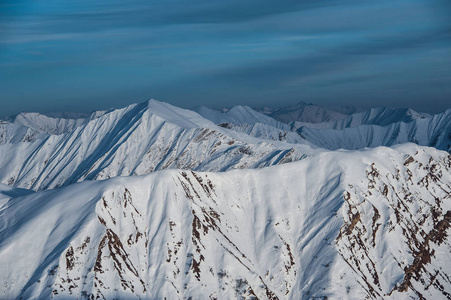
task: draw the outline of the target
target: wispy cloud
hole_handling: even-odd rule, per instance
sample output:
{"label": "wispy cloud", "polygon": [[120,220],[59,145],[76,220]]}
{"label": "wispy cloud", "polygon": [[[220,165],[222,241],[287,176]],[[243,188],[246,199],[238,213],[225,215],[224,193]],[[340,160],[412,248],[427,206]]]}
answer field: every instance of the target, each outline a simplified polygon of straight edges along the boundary
{"label": "wispy cloud", "polygon": [[[21,0],[3,1],[0,7],[0,87],[3,99],[28,102],[18,87],[26,85],[29,93],[40,99],[70,99],[63,87],[74,85],[82,87],[71,91],[71,98],[88,99],[104,94],[113,95],[119,104],[152,97],[187,106],[187,98],[193,105],[215,101],[215,106],[227,106],[232,99],[243,101],[264,101],[266,105],[275,97],[289,101],[299,100],[331,102],[335,99],[357,99],[361,94],[370,99],[418,99],[411,105],[421,107],[421,98],[414,95],[434,94],[435,99],[449,99],[449,89],[441,87],[449,81],[451,70],[451,3],[447,0],[381,0],[377,1],[339,0],[312,1],[232,0],[167,1],[145,0],[77,1]],[[444,109],[443,104],[436,104],[435,110]]]}

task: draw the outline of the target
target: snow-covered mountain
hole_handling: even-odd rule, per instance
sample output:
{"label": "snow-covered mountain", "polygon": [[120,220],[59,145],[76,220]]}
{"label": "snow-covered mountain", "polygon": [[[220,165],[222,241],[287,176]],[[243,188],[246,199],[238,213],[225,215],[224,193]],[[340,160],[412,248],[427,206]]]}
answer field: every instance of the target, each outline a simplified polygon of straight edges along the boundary
{"label": "snow-covered mountain", "polygon": [[300,122],[303,123],[315,123],[332,122],[344,119],[350,114],[358,112],[360,109],[353,107],[345,107],[331,108],[312,104],[310,103],[300,102],[295,105],[275,109],[266,107],[260,108],[256,108],[256,110],[284,123]]}
{"label": "snow-covered mountain", "polygon": [[420,299],[445,299],[451,297],[449,228],[451,219],[451,157],[445,152],[412,144],[392,148],[378,148],[369,150],[324,152],[297,162],[255,170],[237,170],[221,173],[209,173],[175,170],[166,170],[139,177],[119,177],[103,181],[89,181],[47,191],[33,192],[0,185],[0,254],[2,298],[9,299],[165,299]]}
{"label": "snow-covered mountain", "polygon": [[39,130],[18,124],[7,122],[9,121],[0,121],[0,144],[8,143],[12,143],[31,142],[37,139],[45,139],[48,135],[44,133]]}
{"label": "snow-covered mountain", "polygon": [[[235,106],[229,110],[217,111],[203,107],[196,109],[201,115],[221,126],[256,137],[271,140],[278,140],[290,143],[297,143],[314,145],[323,148],[332,150],[341,149],[359,149],[367,147],[390,146],[410,142],[451,152],[451,110],[434,115],[419,113],[407,108],[376,108],[352,114],[341,119],[329,122],[317,122],[322,119],[310,118],[311,122],[306,121],[310,119],[302,114],[308,115],[308,107],[314,108],[314,116],[326,114],[325,108],[313,105],[300,104],[299,106],[275,110],[261,109],[269,115],[276,112],[292,110],[290,114],[284,114],[285,121],[291,125],[279,122],[248,107]],[[299,117],[303,122],[295,121]],[[353,110],[344,110],[348,112]]]}
{"label": "snow-covered mountain", "polygon": [[259,112],[247,106],[235,106],[229,109],[224,109],[220,111],[208,108],[204,106],[201,106],[194,109],[198,114],[222,127],[236,131],[245,133],[251,136],[276,141],[282,141],[290,143],[308,144],[309,143],[296,132],[292,130],[292,126],[278,121]]}
{"label": "snow-covered mountain", "polygon": [[330,122],[312,123],[295,121],[291,122],[293,128],[308,127],[318,129],[341,129],[357,127],[363,125],[370,125],[387,126],[392,124],[401,122],[406,123],[425,118],[431,118],[432,116],[426,113],[420,113],[408,108],[392,108],[383,107],[379,108],[375,108],[352,114],[343,119]]}
{"label": "snow-covered mountain", "polygon": [[[350,122],[343,126],[345,122],[335,123],[337,129],[325,129],[302,127],[297,130],[301,136],[311,143],[320,147],[333,150],[342,148],[347,149],[360,149],[366,147],[389,146],[403,143],[412,142],[422,145],[434,147],[441,150],[451,152],[451,109],[442,113],[427,117],[417,114],[400,114],[399,118],[380,115],[372,119],[360,119],[354,123],[354,118],[348,118]],[[364,121],[368,121],[371,125],[366,125]]]}
{"label": "snow-covered mountain", "polygon": [[24,112],[8,118],[5,118],[5,121],[23,126],[51,135],[59,135],[74,130],[74,129],[87,123],[91,120],[95,119],[110,111],[96,111],[88,114],[76,113],[49,113],[48,115],[30,112]]}
{"label": "snow-covered mountain", "polygon": [[236,125],[240,125],[245,124],[253,125],[258,123],[272,126],[276,128],[285,130],[289,130],[292,128],[290,126],[284,123],[280,122],[257,111],[249,107],[245,106],[235,106],[229,109],[224,109],[221,111],[208,108],[204,106],[200,106],[192,110],[194,110],[203,117],[217,124],[221,124],[228,123]]}
{"label": "snow-covered mountain", "polygon": [[[95,118],[63,134],[51,135],[44,139],[38,139],[28,143],[8,143],[0,144],[0,182],[18,187],[37,190],[57,187],[88,179],[105,179],[117,176],[142,175],[158,170],[170,168],[210,171],[223,171],[235,168],[256,168],[298,160],[317,151],[307,145],[283,143],[254,138],[216,125],[194,112],[153,100],[111,111]],[[46,123],[35,127],[44,128],[54,123]]]}
{"label": "snow-covered mountain", "polygon": [[48,135],[58,135],[67,133],[87,123],[92,120],[97,118],[108,112],[106,111],[97,111],[88,114],[76,113],[75,114],[69,113],[54,113],[47,115],[36,113],[25,112],[9,117],[3,118],[0,122],[0,144],[10,143],[33,142],[37,140],[44,140],[50,136]]}
{"label": "snow-covered mountain", "polygon": [[[348,108],[326,111],[305,104],[301,114],[312,113],[310,123],[300,123],[292,119],[286,124],[248,107],[240,106],[220,111],[200,107],[192,111],[151,100],[123,108],[86,114],[51,114],[24,113],[0,121],[0,299],[346,299],[451,299],[450,229],[451,213],[451,156],[442,149],[451,152],[451,110],[435,115],[417,113],[408,109],[377,109],[361,112]],[[287,120],[297,113],[288,109],[275,110]]]}

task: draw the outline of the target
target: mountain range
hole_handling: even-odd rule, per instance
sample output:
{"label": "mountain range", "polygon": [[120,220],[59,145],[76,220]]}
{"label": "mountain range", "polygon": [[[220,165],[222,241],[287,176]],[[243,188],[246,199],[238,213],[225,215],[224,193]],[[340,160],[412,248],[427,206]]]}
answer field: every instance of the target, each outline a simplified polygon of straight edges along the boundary
{"label": "mountain range", "polygon": [[121,108],[83,114],[53,114],[23,113],[0,120],[0,271],[1,299],[366,299],[451,299],[450,227],[451,215],[451,110],[432,115],[407,109],[379,108],[368,110],[346,107],[333,109],[302,103],[292,107],[275,109],[240,106],[218,110],[203,107],[187,110],[154,100]]}

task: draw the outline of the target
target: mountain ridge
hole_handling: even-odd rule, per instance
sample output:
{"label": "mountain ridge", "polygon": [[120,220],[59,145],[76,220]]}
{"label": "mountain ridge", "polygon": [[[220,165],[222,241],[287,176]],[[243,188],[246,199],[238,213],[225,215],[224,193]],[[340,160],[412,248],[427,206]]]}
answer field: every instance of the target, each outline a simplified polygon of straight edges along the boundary
{"label": "mountain ridge", "polygon": [[412,299],[451,298],[450,264],[449,260],[451,216],[451,155],[445,151],[451,137],[450,112],[429,116],[409,110],[377,109],[353,114],[334,123],[317,123],[299,127],[282,123],[245,106],[219,111],[201,108],[199,113],[153,100],[118,109],[93,113],[90,119],[58,119],[29,114],[12,122],[2,121],[0,127],[0,262],[1,298],[12,299],[115,299],[232,299]]}
{"label": "mountain ridge", "polygon": [[[448,234],[450,206],[451,157],[444,152],[407,143],[393,149],[382,147],[368,150],[327,152],[293,163],[256,170],[236,170],[220,173],[209,173],[174,170],[165,170],[138,177],[118,177],[104,181],[89,181],[9,199],[0,209],[0,261],[7,271],[0,276],[5,285],[4,294],[9,298],[107,298],[205,298],[221,298],[308,299],[313,297],[391,299],[407,299],[411,297],[447,297],[451,283],[446,277],[446,270],[450,270],[446,249],[451,242]],[[427,252],[431,256],[427,261],[420,258]]]}
{"label": "mountain ridge", "polygon": [[120,175],[139,175],[166,168],[185,168],[197,170],[223,171],[231,168],[260,167],[299,159],[315,152],[309,145],[297,145],[259,139],[220,127],[202,117],[196,113],[152,100],[107,113],[62,135],[51,135],[31,143],[0,144],[0,169],[0,182],[24,188],[41,189],[51,188],[87,179],[104,179]]}

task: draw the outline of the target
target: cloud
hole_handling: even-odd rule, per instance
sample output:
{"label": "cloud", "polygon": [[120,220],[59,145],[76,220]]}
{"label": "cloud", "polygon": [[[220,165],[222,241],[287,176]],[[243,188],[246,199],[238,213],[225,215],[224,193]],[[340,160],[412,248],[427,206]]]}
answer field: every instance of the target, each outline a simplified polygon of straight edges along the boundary
{"label": "cloud", "polygon": [[[217,102],[226,103],[233,97],[243,99],[268,99],[275,96],[292,101],[297,97],[310,97],[325,102],[331,95],[343,99],[355,97],[358,91],[374,90],[374,97],[396,96],[393,85],[399,84],[404,92],[410,84],[412,90],[428,91],[439,98],[449,96],[447,89],[439,88],[451,75],[451,3],[447,0],[380,0],[376,1],[340,0],[311,1],[235,0],[162,1],[152,0],[111,1],[63,0],[19,0],[3,2],[0,8],[0,73],[3,81],[2,92],[18,102],[25,96],[13,88],[27,84],[30,94],[38,93],[44,97],[46,91],[51,91],[55,82],[74,83],[90,87],[77,89],[72,96],[81,99],[92,99],[93,95],[111,94],[108,84],[91,87],[85,77],[106,81],[121,82],[122,92],[115,90],[115,96],[125,98],[135,95],[153,97],[169,101],[182,98],[201,99],[214,98]],[[397,98],[407,97],[398,92]],[[40,76],[30,79],[38,71]],[[427,84],[418,84],[425,80]]]}
{"label": "cloud", "polygon": [[[215,74],[209,74],[223,79],[228,78],[252,79],[258,82],[261,80],[272,80],[284,82],[286,78],[319,75],[331,72],[335,73],[343,71],[352,64],[359,64],[366,60],[376,60],[373,56],[403,56],[411,52],[421,51],[425,48],[430,47],[443,47],[446,49],[451,49],[451,27],[437,30],[424,31],[420,33],[410,34],[377,35],[354,38],[354,40],[337,45],[332,45],[317,52],[302,54],[298,56],[253,63],[255,64],[234,67],[226,70],[222,70]],[[443,43],[439,46],[436,46],[437,43]]]}

